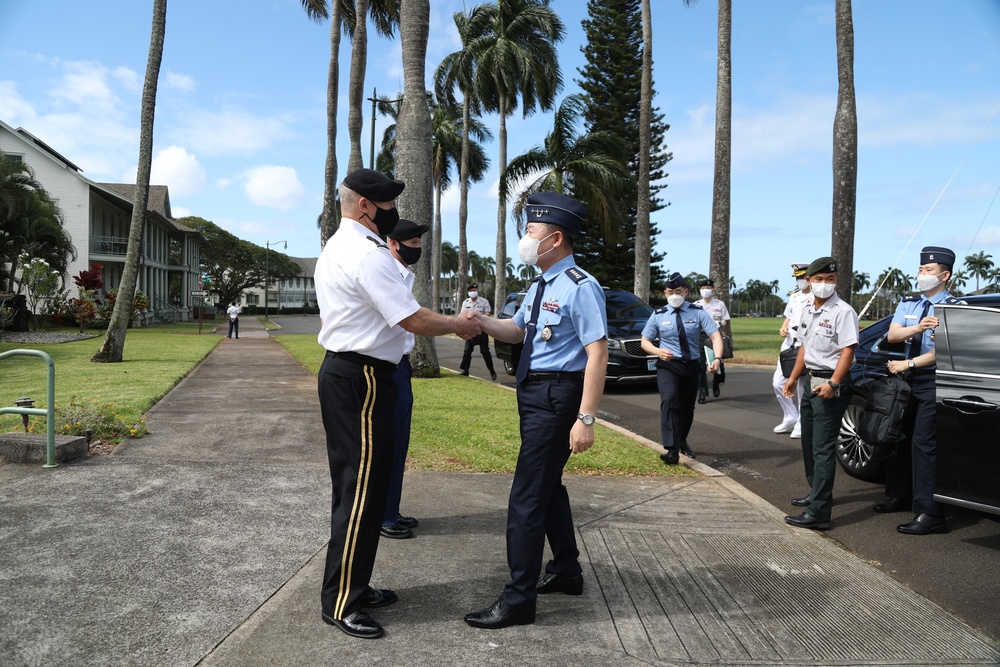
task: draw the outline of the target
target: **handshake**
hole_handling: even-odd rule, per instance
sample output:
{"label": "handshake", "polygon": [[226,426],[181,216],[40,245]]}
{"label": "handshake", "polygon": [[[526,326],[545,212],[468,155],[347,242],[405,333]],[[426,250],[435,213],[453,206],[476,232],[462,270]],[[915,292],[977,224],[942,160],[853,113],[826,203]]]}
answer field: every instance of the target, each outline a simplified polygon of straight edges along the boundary
{"label": "handshake", "polygon": [[455,316],[455,333],[464,340],[469,340],[485,332],[484,330],[481,317],[478,312],[471,310],[466,310]]}

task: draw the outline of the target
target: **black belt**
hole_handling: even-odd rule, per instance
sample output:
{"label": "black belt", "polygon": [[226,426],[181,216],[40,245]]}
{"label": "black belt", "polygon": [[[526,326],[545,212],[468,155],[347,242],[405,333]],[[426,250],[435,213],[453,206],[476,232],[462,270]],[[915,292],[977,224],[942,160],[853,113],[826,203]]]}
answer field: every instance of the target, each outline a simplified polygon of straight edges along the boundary
{"label": "black belt", "polygon": [[807,369],[807,374],[813,376],[824,379],[830,379],[833,375],[833,371]]}
{"label": "black belt", "polygon": [[936,367],[930,367],[928,368],[915,368],[909,369],[904,372],[910,376],[916,376],[933,375],[936,371]]}
{"label": "black belt", "polygon": [[574,380],[582,380],[584,377],[584,371],[572,372],[533,372],[529,371],[527,378],[528,381],[545,381],[556,382]]}
{"label": "black belt", "polygon": [[353,352],[341,352],[327,351],[327,356],[340,359],[360,365],[369,365],[386,372],[393,373],[396,371],[397,365],[387,361],[374,358],[374,357]]}

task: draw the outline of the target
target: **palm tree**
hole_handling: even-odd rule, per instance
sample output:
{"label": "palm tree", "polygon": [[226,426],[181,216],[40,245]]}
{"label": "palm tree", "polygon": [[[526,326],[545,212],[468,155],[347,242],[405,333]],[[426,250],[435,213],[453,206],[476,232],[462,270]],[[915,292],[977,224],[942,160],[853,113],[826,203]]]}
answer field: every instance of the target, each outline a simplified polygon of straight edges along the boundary
{"label": "palm tree", "polygon": [[512,211],[519,230],[528,197],[540,191],[550,191],[571,194],[586,203],[589,218],[598,222],[610,238],[618,232],[613,221],[621,218],[620,201],[631,185],[631,175],[627,169],[621,143],[612,134],[601,131],[593,131],[583,135],[577,134],[577,126],[587,105],[585,95],[575,94],[566,97],[555,111],[553,129],[546,137],[542,146],[536,146],[511,160],[500,183],[500,199],[508,200],[515,184],[533,175],[537,175],[516,197]]}
{"label": "palm tree", "polygon": [[725,302],[729,298],[727,293],[730,249],[731,178],[731,118],[732,114],[731,93],[731,49],[732,17],[731,0],[719,0],[718,17],[718,42],[717,87],[715,142],[712,219],[709,271],[719,282],[720,290],[716,297]]}
{"label": "palm tree", "polygon": [[853,274],[852,285],[852,290],[855,294],[861,292],[868,288],[871,284],[870,277],[867,272],[858,272],[856,270]]}
{"label": "palm tree", "polygon": [[143,230],[148,201],[148,193],[152,155],[154,115],[159,71],[162,59],[166,20],[167,0],[154,0],[151,37],[141,107],[139,153],[135,190],[129,236],[123,271],[110,321],[103,343],[91,361],[96,362],[122,362],[126,335],[136,288]]}
{"label": "palm tree", "polygon": [[989,279],[990,271],[994,266],[991,255],[985,253],[985,251],[981,251],[976,254],[966,256],[964,262],[966,268],[970,276],[976,278],[976,290],[978,293],[980,286],[980,278],[985,280]]}
{"label": "palm tree", "polygon": [[[497,111],[499,117],[498,148],[499,181],[504,183],[507,164],[507,139],[506,118],[521,104],[523,115],[528,116],[538,107],[544,110],[551,110],[555,96],[563,86],[555,44],[563,39],[564,27],[558,16],[549,6],[549,0],[498,0],[498,2],[479,5],[472,10],[467,27],[471,42],[470,47],[476,62],[477,90],[492,89],[496,99],[480,100],[488,111]],[[497,261],[503,261],[506,256],[506,200],[500,196],[498,204],[496,252]],[[505,271],[499,270],[496,277],[494,303],[503,303],[506,289]]]}
{"label": "palm tree", "polygon": [[966,271],[959,271],[957,272],[953,272],[950,282],[950,290],[960,295],[970,276]]}
{"label": "palm tree", "polygon": [[640,90],[639,127],[639,165],[637,183],[634,292],[641,300],[648,301],[650,280],[650,257],[652,248],[650,214],[650,182],[652,103],[652,25],[650,0],[641,0],[641,17],[643,41]]}
{"label": "palm tree", "polygon": [[[857,181],[858,126],[854,82],[854,39],[851,0],[836,0],[836,31],[838,74],[838,97],[833,132],[833,180],[832,253],[842,274],[853,275],[853,266]],[[841,297],[851,304],[851,281],[841,285]]]}

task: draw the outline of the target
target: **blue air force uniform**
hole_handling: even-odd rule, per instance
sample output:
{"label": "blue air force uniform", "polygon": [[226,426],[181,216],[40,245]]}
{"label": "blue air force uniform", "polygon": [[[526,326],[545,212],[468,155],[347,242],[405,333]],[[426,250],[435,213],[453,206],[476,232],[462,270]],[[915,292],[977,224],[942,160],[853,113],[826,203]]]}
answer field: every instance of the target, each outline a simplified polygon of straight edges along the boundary
{"label": "blue air force uniform", "polygon": [[[912,511],[916,514],[943,515],[942,507],[933,498],[935,482],[936,448],[936,409],[935,366],[912,368],[902,375],[910,385],[914,404],[908,415],[906,433],[910,435],[908,441],[900,442],[886,469],[886,494],[893,498],[903,499],[912,498]],[[892,323],[907,328],[919,323],[925,316],[934,316],[934,306],[943,303],[951,304],[963,302],[943,290],[929,298],[922,293],[903,298],[893,316]],[[909,338],[905,343],[905,358],[912,359],[935,349],[934,330],[927,330],[920,335]],[[955,254],[948,249],[929,246],[921,250],[921,264],[936,263],[953,266]]]}
{"label": "blue air force uniform", "polygon": [[[662,445],[667,450],[689,450],[686,440],[692,425],[701,367],[700,362],[701,334],[709,336],[718,330],[718,326],[707,311],[692,303],[685,301],[679,309],[667,305],[652,314],[643,329],[642,336],[650,341],[658,341],[658,347],[669,349],[674,356],[670,361],[657,360],[657,382],[660,395],[661,431]],[[678,311],[683,325],[685,346],[677,322]],[[673,287],[668,280],[668,287]]]}

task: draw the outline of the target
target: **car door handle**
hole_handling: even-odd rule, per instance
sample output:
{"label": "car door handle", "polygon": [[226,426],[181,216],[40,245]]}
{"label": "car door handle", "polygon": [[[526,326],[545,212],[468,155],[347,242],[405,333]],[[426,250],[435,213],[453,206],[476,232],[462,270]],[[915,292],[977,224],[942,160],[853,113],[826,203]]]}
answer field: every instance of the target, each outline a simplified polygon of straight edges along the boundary
{"label": "car door handle", "polygon": [[946,406],[955,408],[961,412],[968,414],[974,414],[982,412],[992,411],[997,409],[997,404],[986,402],[977,397],[964,397],[957,399],[943,399],[942,402]]}

